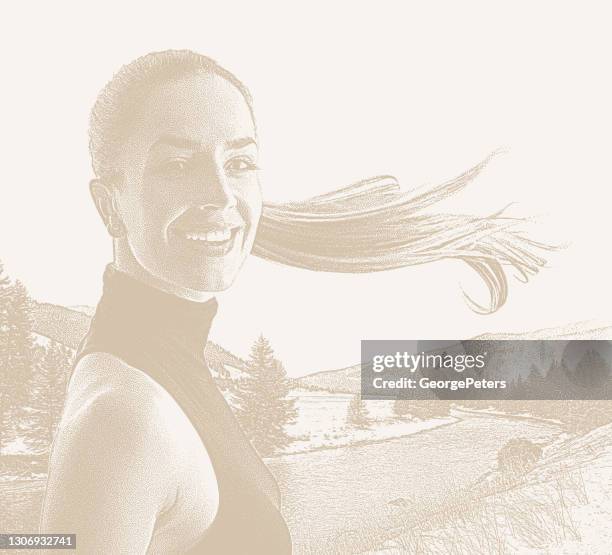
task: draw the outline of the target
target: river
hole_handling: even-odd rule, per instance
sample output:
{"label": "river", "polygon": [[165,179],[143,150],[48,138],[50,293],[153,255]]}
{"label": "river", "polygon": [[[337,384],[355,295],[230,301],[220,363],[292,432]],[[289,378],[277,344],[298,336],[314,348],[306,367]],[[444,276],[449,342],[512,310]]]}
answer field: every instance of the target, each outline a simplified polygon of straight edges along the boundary
{"label": "river", "polygon": [[460,421],[409,436],[365,445],[324,450],[277,457],[267,462],[278,480],[283,496],[283,512],[290,528],[296,554],[356,553],[365,548],[364,538],[372,530],[389,528],[398,517],[398,511],[407,510],[388,502],[400,498],[407,500],[406,506],[419,508],[434,502],[453,488],[467,487],[485,473],[495,467],[498,450],[510,439],[520,437],[539,442],[550,442],[562,432],[556,425],[543,422],[464,413]]}

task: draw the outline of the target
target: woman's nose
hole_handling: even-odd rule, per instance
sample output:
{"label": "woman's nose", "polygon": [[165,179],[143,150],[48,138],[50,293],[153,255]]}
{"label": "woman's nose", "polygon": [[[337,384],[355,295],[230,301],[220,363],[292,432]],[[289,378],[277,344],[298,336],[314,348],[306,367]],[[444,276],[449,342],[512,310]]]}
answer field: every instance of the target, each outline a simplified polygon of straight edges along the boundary
{"label": "woman's nose", "polygon": [[197,189],[195,193],[196,198],[196,202],[200,207],[208,206],[223,210],[229,208],[237,206],[237,201],[236,196],[223,169],[224,168],[209,168],[202,172],[198,180]]}

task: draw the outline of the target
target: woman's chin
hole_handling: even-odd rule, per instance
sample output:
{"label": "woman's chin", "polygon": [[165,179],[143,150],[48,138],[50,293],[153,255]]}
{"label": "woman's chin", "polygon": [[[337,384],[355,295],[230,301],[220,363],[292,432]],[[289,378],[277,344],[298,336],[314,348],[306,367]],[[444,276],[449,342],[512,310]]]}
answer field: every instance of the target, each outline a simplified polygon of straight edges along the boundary
{"label": "woman's chin", "polygon": [[198,300],[210,297],[210,294],[227,290],[234,282],[241,265],[236,261],[228,261],[224,265],[210,264],[203,264],[195,268],[193,263],[186,268],[176,261],[157,268],[153,267],[148,268],[141,264],[137,277],[155,287],[178,296],[194,300]]}
{"label": "woman's chin", "polygon": [[190,291],[195,294],[201,294],[224,291],[231,287],[235,280],[238,271],[230,271],[226,268],[224,272],[211,272],[209,268],[200,275],[192,276],[188,279],[173,282],[176,286]]}

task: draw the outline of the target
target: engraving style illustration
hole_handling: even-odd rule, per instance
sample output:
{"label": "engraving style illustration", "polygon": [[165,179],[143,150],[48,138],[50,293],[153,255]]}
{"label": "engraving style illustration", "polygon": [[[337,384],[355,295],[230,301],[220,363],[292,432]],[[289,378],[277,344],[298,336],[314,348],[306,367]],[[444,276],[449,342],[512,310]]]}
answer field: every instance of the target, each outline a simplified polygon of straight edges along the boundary
{"label": "engraving style illustration", "polygon": [[[218,295],[231,289],[250,254],[273,263],[317,272],[372,273],[451,260],[463,261],[486,284],[489,300],[481,303],[465,291],[466,311],[489,318],[512,301],[512,272],[524,283],[546,266],[545,254],[560,246],[532,238],[524,229],[527,219],[507,216],[504,208],[485,217],[437,210],[438,204],[463,190],[502,154],[494,151],[462,174],[434,186],[405,190],[392,175],[377,175],[324,194],[288,202],[268,202],[258,172],[259,139],[252,94],[237,76],[208,56],[189,50],[165,50],[148,53],[123,66],[101,91],[90,114],[91,197],[112,244],[113,256],[101,277],[103,289],[97,306],[67,307],[33,300],[23,284],[0,264],[0,448],[1,533],[76,534],[77,553],[362,554],[531,553],[603,553],[601,546],[612,547],[612,537],[588,538],[590,520],[602,531],[612,515],[609,486],[612,451],[612,410],[611,401],[535,400],[443,399],[435,395],[393,400],[361,399],[361,364],[289,377],[270,340],[262,334],[253,343],[247,359],[208,339],[223,304]],[[587,322],[515,334],[480,334],[474,340],[611,339],[612,327]],[[512,387],[535,391],[544,380],[562,383],[561,358],[548,354],[531,358]]]}
{"label": "engraving style illustration", "polygon": [[504,302],[507,295],[502,263],[514,265],[525,277],[544,262],[527,249],[540,245],[507,229],[513,222],[496,214],[487,219],[453,216],[411,216],[440,198],[461,188],[483,168],[484,162],[453,181],[409,199],[390,178],[377,178],[299,203],[263,207],[256,169],[257,134],[249,92],[235,76],[207,57],[188,51],[167,51],[149,54],[123,67],[102,91],[91,114],[90,147],[95,178],[90,185],[94,203],[113,241],[114,259],[104,275],[104,291],[85,339],[77,349],[63,413],[52,447],[41,525],[44,531],[74,529],[84,552],[167,552],[290,553],[290,533],[280,512],[280,493],[273,477],[258,456],[210,376],[202,351],[218,304],[211,292],[228,289],[255,242],[260,256],[290,264],[331,271],[374,271],[451,256],[461,258],[478,271],[491,289],[491,311]]}

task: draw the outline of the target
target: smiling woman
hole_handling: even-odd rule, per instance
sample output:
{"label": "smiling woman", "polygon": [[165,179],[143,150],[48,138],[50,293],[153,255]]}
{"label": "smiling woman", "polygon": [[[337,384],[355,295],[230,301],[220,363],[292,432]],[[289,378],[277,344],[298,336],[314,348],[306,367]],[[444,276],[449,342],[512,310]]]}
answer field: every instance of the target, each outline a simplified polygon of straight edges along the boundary
{"label": "smiling woman", "polygon": [[90,183],[93,200],[113,240],[114,258],[104,274],[104,289],[89,331],[79,348],[69,384],[64,412],[54,441],[41,524],[43,530],[70,529],[77,534],[80,553],[291,553],[291,539],[280,509],[280,496],[276,482],[244,434],[215,384],[202,354],[218,304],[212,293],[229,288],[252,248],[263,203],[257,172],[257,136],[248,93],[237,79],[207,58],[186,51],[150,54],[123,68],[102,92],[92,113],[90,146],[96,178]]}
{"label": "smiling woman", "polygon": [[[130,273],[140,274],[143,269],[160,284],[196,299],[201,298],[201,292],[218,291],[228,288],[252,247],[262,203],[256,163],[257,153],[256,130],[247,96],[212,65],[179,73],[166,54],[166,64],[160,62],[156,75],[149,73],[122,103],[121,113],[129,107],[129,116],[121,120],[100,100],[93,113],[91,140],[94,169],[98,177],[92,185],[92,194],[103,219],[120,221],[124,226],[116,241],[116,265]],[[106,133],[110,133],[117,141],[109,144]]]}
{"label": "smiling woman", "polygon": [[41,526],[43,531],[68,530],[77,534],[80,553],[263,553],[267,555],[291,553],[291,536],[281,513],[279,488],[272,474],[252,447],[214,381],[202,353],[218,306],[214,293],[230,288],[249,253],[287,264],[322,271],[369,272],[452,258],[463,260],[479,272],[491,290],[491,311],[506,301],[506,278],[502,265],[512,265],[526,277],[545,262],[531,251],[540,246],[510,229],[517,221],[496,214],[488,218],[452,215],[423,216],[416,212],[465,186],[484,166],[486,162],[430,191],[401,193],[393,177],[383,176],[301,202],[279,205],[263,204],[257,164],[257,133],[250,94],[238,79],[211,59],[190,51],[171,51],[148,54],[123,67],[103,89],[91,114],[90,148],[95,176],[90,185],[92,198],[113,242],[114,256],[104,275],[104,289],[89,331],[78,351],[68,387],[65,407],[52,449]]}

